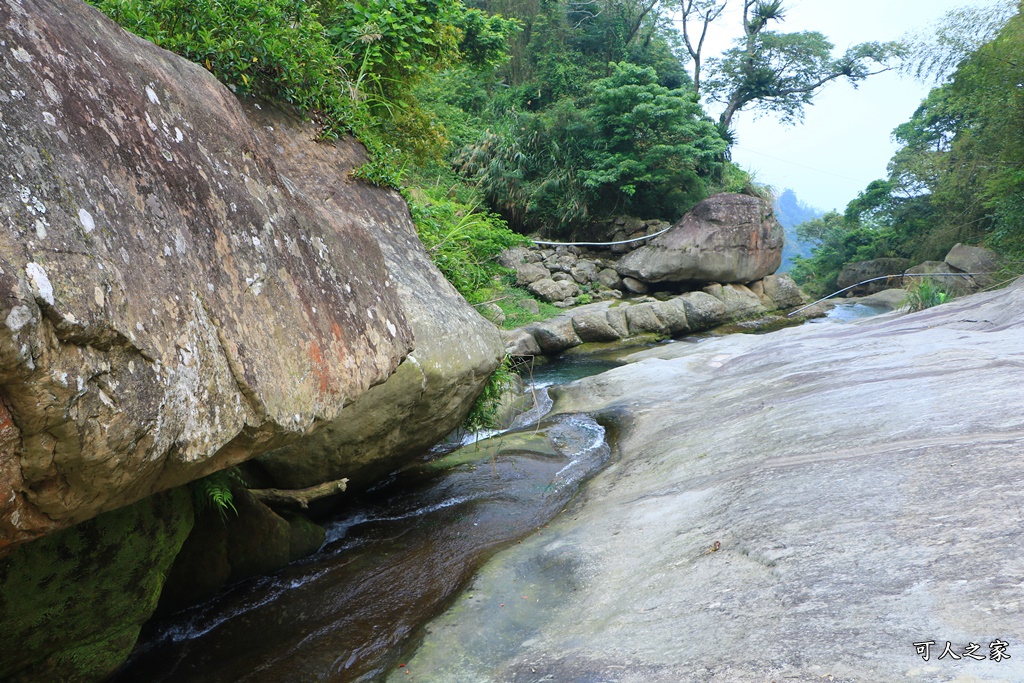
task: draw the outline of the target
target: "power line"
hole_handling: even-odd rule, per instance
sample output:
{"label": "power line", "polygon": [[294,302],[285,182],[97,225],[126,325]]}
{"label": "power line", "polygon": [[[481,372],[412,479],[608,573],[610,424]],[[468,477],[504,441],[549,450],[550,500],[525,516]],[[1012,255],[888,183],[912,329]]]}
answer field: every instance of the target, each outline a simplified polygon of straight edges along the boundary
{"label": "power line", "polygon": [[863,182],[862,180],[853,178],[822,169],[791,161],[763,153],[744,147],[734,144],[734,148],[738,149],[784,163],[814,171],[830,175],[855,182]]}

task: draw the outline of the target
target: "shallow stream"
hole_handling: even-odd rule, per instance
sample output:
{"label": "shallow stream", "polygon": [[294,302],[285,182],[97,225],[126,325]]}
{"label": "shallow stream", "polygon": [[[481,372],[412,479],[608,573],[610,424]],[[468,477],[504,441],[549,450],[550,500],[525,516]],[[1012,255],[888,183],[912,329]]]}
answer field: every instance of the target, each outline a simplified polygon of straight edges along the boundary
{"label": "shallow stream", "polygon": [[[146,627],[135,653],[113,681],[294,683],[312,681],[371,681],[380,679],[414,645],[419,628],[450,605],[480,565],[494,553],[541,528],[565,506],[581,484],[607,462],[610,452],[603,427],[589,417],[572,415],[536,422],[551,407],[544,388],[539,388],[537,410],[516,420],[534,424],[462,446],[449,453],[429,453],[353,504],[346,513],[326,523],[327,541],[318,553],[275,574],[241,583],[209,602]],[[536,379],[544,385],[603,371],[609,364],[580,362],[563,371],[550,368]]]}

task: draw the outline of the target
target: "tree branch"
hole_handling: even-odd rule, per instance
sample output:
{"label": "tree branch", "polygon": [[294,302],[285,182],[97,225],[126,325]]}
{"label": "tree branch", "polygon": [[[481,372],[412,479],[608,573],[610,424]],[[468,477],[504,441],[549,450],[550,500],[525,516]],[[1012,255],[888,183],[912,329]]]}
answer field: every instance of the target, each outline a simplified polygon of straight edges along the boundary
{"label": "tree branch", "polygon": [[262,489],[249,489],[249,493],[268,506],[289,509],[306,509],[311,502],[346,491],[348,479],[344,478],[303,489],[278,489],[274,488]]}

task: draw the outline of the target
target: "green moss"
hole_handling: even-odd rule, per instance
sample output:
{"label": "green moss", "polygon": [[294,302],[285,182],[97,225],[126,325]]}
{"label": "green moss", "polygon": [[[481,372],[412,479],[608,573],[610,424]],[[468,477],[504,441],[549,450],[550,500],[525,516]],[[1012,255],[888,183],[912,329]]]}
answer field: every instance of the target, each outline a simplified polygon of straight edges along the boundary
{"label": "green moss", "polygon": [[18,643],[18,647],[0,649],[0,679],[7,681],[94,681],[105,677],[126,658],[134,644],[140,628],[154,610],[170,565],[193,525],[191,498],[186,490],[177,490],[156,495],[17,548],[0,560],[0,643]]}

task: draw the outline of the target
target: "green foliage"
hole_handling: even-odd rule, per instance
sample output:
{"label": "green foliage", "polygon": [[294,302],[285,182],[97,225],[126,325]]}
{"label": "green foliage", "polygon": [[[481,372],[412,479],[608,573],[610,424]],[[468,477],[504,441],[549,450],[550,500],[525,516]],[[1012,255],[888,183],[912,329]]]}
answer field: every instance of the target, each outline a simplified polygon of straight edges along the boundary
{"label": "green foliage", "polygon": [[499,427],[498,418],[503,396],[515,387],[518,377],[512,370],[512,359],[507,356],[491,375],[482,392],[475,402],[461,427],[468,432],[475,432],[484,429],[495,429]]}
{"label": "green foliage", "polygon": [[961,10],[948,14],[933,43],[918,41],[913,61],[917,69],[930,74],[949,74],[949,80],[932,90],[910,119],[893,132],[901,146],[889,163],[889,178],[872,182],[848,207],[841,220],[834,216],[828,230],[821,230],[818,251],[793,271],[797,281],[824,288],[843,263],[886,255],[907,257],[916,261],[941,260],[955,243],[984,243],[1014,260],[1024,256],[1024,95],[1018,84],[1024,81],[1024,18],[1017,13],[1006,21],[1007,11],[993,11],[982,17],[973,11]]}
{"label": "green foliage", "polygon": [[857,44],[838,57],[832,57],[833,44],[821,33],[812,31],[785,33],[765,30],[769,23],[784,21],[783,0],[744,0],[744,37],[737,39],[735,46],[724,52],[722,57],[707,61],[710,77],[706,83],[706,91],[712,99],[726,104],[720,122],[727,128],[737,112],[750,106],[763,112],[778,114],[784,122],[794,122],[802,119],[804,107],[812,102],[815,93],[828,82],[843,78],[855,84],[874,74],[888,69],[890,61],[903,55],[906,49],[899,42]]}
{"label": "green foliage", "polygon": [[221,470],[201,479],[191,482],[190,486],[197,511],[216,511],[222,521],[226,521],[229,510],[237,516],[238,512],[233,503],[232,483],[244,483],[235,467],[228,470]]}
{"label": "green foliage", "polygon": [[420,237],[434,263],[462,295],[473,304],[485,301],[482,290],[507,272],[494,260],[501,251],[522,244],[527,244],[529,240],[509,230],[501,218],[493,214],[477,211],[475,206],[464,204],[449,198],[442,191],[435,190],[425,193],[407,194],[411,212]]}
{"label": "green foliage", "polygon": [[594,219],[615,212],[637,212],[649,217],[673,220],[706,195],[706,181],[717,168],[727,147],[712,123],[704,118],[691,90],[661,86],[655,69],[628,63],[610,64],[611,75],[593,81],[577,99],[562,99],[538,113],[510,113],[503,126],[484,134],[475,144],[465,147],[457,158],[458,167],[466,176],[476,179],[486,198],[515,228],[546,231],[565,234],[584,227]]}
{"label": "green foliage", "polygon": [[815,244],[812,258],[795,257],[793,269],[789,272],[796,282],[811,296],[820,297],[838,290],[837,279],[844,265],[848,263],[895,255],[892,245],[893,235],[891,230],[878,229],[852,224],[843,216],[835,212],[830,212],[821,217],[796,226],[798,238]]}
{"label": "green foliage", "polygon": [[[357,3],[333,0],[89,0],[128,30],[202,65],[240,94],[249,93],[289,103],[320,120],[328,137],[353,129],[372,138],[375,127],[390,126],[390,130],[379,132],[377,138],[399,131],[416,146],[443,147],[443,136],[417,116],[416,101],[408,99],[409,87],[428,73],[461,62],[480,69],[492,69],[503,61],[507,42],[519,28],[516,22],[468,9],[458,0],[367,0]],[[386,179],[391,172],[370,169],[365,177]]]}
{"label": "green foliage", "polygon": [[934,282],[931,278],[920,278],[908,288],[904,304],[912,312],[920,311],[946,302],[949,297],[947,290]]}
{"label": "green foliage", "polygon": [[338,54],[325,35],[325,29],[315,9],[298,0],[90,0],[101,10],[128,30],[209,69],[220,80],[241,93],[253,93],[287,102],[304,111],[320,113],[330,130],[336,133],[345,125],[349,103],[344,84],[338,73],[351,70],[351,62]]}

